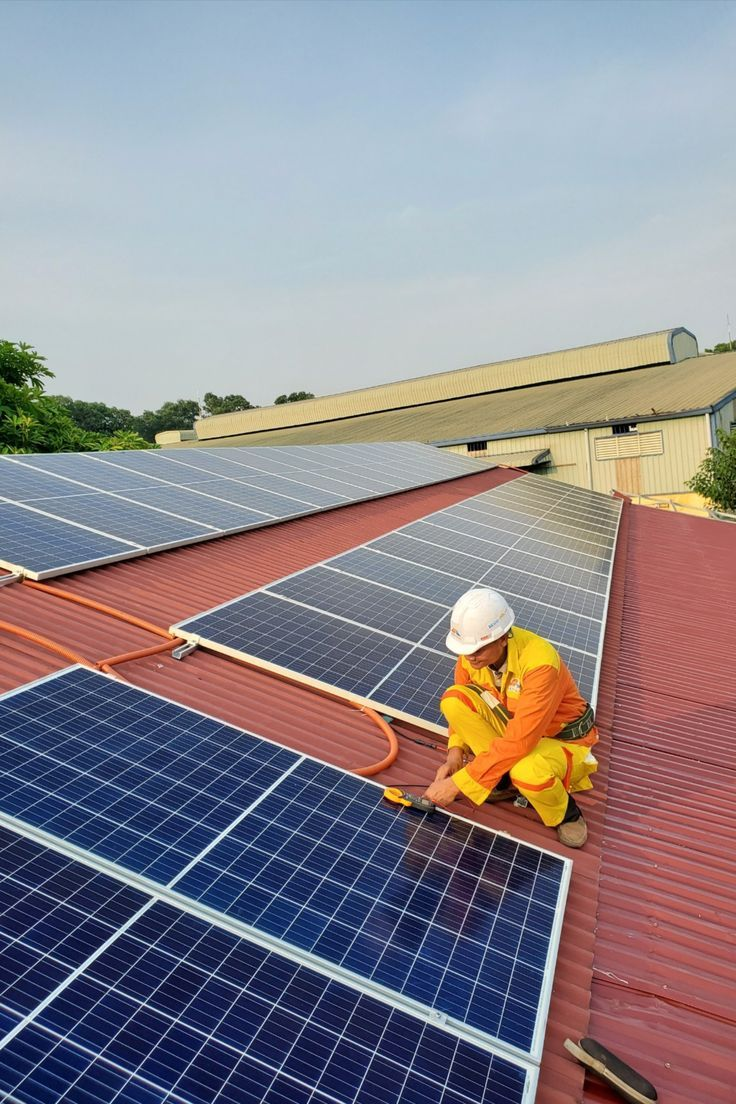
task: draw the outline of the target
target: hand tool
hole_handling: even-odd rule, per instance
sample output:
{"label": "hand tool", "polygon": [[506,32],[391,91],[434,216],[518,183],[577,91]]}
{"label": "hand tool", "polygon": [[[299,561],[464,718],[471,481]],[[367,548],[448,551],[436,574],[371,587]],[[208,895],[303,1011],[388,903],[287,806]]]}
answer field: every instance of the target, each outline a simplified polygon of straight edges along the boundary
{"label": "hand tool", "polygon": [[424,797],[413,795],[404,791],[397,787],[390,787],[384,790],[383,797],[393,803],[401,805],[427,813],[433,813],[436,807],[433,802]]}

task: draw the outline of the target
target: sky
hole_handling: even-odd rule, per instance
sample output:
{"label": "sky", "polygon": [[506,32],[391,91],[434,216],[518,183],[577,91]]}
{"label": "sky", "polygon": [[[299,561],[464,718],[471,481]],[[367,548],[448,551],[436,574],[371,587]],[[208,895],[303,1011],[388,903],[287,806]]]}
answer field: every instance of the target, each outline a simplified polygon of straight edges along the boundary
{"label": "sky", "polygon": [[711,0],[484,2],[480,0],[204,0],[0,0],[0,339],[29,342],[56,375],[47,390],[142,412],[174,399],[238,393],[260,406],[293,389],[322,395],[404,378],[679,326],[693,330],[702,350],[736,332],[736,2]]}

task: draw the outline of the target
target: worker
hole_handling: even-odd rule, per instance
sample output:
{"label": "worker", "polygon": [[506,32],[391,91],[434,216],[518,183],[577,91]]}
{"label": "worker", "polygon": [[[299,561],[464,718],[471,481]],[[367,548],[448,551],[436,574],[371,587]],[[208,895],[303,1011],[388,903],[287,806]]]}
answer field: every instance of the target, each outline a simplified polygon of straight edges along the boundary
{"label": "worker", "polygon": [[453,684],[443,694],[439,705],[448,725],[448,755],[424,796],[444,807],[463,795],[476,805],[523,796],[531,804],[545,825],[556,828],[559,840],[568,847],[581,848],[587,840],[587,825],[571,793],[592,788],[590,776],[598,767],[591,750],[598,739],[592,707],[584,701],[570,673],[553,645],[539,635],[514,625],[514,613],[503,595],[487,587],[467,591],[453,607],[446,645],[458,657]]}

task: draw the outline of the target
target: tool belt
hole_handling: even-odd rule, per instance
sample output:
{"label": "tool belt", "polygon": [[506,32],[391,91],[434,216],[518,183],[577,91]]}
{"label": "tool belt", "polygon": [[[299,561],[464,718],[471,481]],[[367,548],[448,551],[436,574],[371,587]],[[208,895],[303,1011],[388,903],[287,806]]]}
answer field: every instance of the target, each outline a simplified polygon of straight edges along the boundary
{"label": "tool belt", "polygon": [[595,725],[595,716],[594,711],[590,704],[586,704],[585,710],[580,717],[567,723],[555,736],[556,739],[573,742],[582,738],[588,734]]}

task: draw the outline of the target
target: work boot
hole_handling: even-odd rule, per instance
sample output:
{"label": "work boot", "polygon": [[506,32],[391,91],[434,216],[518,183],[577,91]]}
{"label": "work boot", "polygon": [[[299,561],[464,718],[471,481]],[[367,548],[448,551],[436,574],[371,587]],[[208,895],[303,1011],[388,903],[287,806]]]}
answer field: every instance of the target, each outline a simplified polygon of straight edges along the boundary
{"label": "work boot", "polygon": [[587,840],[587,826],[580,810],[572,796],[568,794],[568,802],[565,815],[562,822],[557,827],[558,840],[566,846],[573,848],[581,848]]}
{"label": "work boot", "polygon": [[510,775],[507,771],[499,780],[496,786],[485,800],[485,803],[495,803],[510,800],[514,800],[518,795],[518,790],[511,782]]}
{"label": "work boot", "polygon": [[573,848],[579,848],[583,847],[587,840],[588,833],[586,823],[581,814],[577,819],[560,824],[557,828],[557,833],[559,841],[566,846]]}

